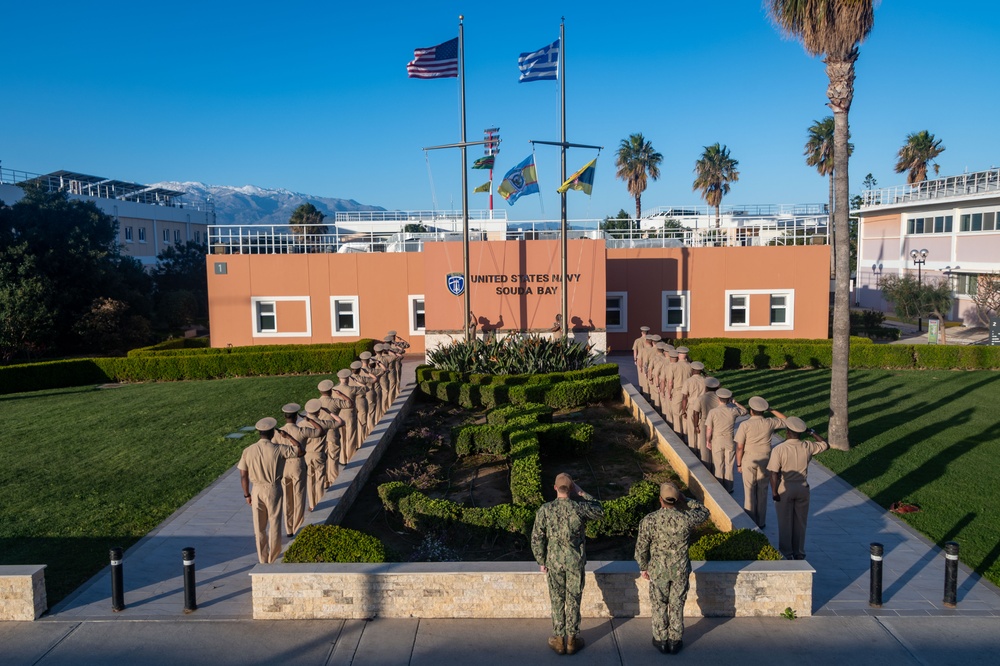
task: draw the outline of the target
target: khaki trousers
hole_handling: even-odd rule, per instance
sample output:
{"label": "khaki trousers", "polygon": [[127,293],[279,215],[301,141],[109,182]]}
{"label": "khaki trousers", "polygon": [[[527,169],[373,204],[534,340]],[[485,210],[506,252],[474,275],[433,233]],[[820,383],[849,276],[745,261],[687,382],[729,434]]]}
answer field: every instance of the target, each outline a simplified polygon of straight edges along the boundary
{"label": "khaki trousers", "polygon": [[310,510],[314,509],[322,499],[325,493],[327,487],[326,464],[327,466],[326,450],[316,452],[306,452],[305,460],[307,471],[307,497]]}
{"label": "khaki trousers", "polygon": [[266,485],[253,483],[251,495],[251,506],[258,558],[260,563],[267,564],[275,562],[280,555],[282,547],[281,526],[281,515],[282,491],[280,483]]}
{"label": "khaki trousers", "polygon": [[286,534],[295,534],[304,522],[305,506],[307,500],[306,477],[306,464],[303,458],[286,458],[282,480],[284,511]]}
{"label": "khaki trousers", "polygon": [[730,438],[726,441],[720,441],[720,438],[713,437],[713,444],[711,452],[713,471],[716,478],[724,488],[728,492],[732,493],[734,486],[735,442]]}
{"label": "khaki trousers", "polygon": [[767,502],[769,487],[769,473],[766,468],[769,459],[757,460],[750,459],[744,454],[742,472],[745,496],[744,507],[757,526],[762,528],[766,525]]}
{"label": "khaki trousers", "polygon": [[341,443],[342,431],[342,427],[337,427],[328,429],[326,443],[326,482],[328,487],[333,485],[339,475],[341,468],[341,453],[342,447]]}
{"label": "khaki trousers", "polygon": [[805,559],[805,552],[804,547],[810,499],[810,491],[808,486],[786,486],[780,497],[780,501],[774,503],[778,521],[779,550],[786,559]]}

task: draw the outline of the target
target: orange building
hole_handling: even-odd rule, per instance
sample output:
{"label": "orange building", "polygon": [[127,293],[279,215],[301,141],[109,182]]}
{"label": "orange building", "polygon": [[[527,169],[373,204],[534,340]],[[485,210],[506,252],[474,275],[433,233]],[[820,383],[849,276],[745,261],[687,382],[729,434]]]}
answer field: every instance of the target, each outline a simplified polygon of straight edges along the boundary
{"label": "orange building", "polygon": [[[574,338],[591,342],[597,350],[630,348],[642,324],[671,337],[729,337],[826,338],[828,329],[829,249],[827,245],[775,246],[608,248],[604,238],[580,238],[567,241],[567,322]],[[365,337],[380,338],[392,328],[408,339],[416,353],[465,335],[464,296],[449,289],[449,278],[463,275],[462,243],[445,241],[408,244],[410,251],[326,252],[295,254],[237,254],[233,246],[215,245],[207,258],[211,339],[213,347],[349,341]],[[547,332],[554,327],[562,306],[559,240],[498,240],[470,242],[468,291],[478,333]]]}

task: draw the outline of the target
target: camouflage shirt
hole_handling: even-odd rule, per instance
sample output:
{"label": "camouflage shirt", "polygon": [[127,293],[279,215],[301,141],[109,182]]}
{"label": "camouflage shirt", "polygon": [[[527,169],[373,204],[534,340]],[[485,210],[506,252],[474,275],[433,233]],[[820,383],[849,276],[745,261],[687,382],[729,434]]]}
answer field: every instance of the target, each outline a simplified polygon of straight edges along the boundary
{"label": "camouflage shirt", "polygon": [[692,530],[709,518],[709,513],[705,507],[696,501],[687,500],[687,509],[663,508],[644,517],[640,524],[636,545],[635,558],[641,571],[648,571],[650,578],[656,580],[676,579],[686,576],[690,573],[690,563],[688,555],[688,547]]}
{"label": "camouflage shirt", "polygon": [[602,518],[604,513],[601,503],[585,492],[581,492],[578,499],[560,498],[542,505],[536,515],[531,538],[531,548],[537,563],[550,568],[563,569],[579,568],[586,564],[585,541],[585,529],[587,521]]}

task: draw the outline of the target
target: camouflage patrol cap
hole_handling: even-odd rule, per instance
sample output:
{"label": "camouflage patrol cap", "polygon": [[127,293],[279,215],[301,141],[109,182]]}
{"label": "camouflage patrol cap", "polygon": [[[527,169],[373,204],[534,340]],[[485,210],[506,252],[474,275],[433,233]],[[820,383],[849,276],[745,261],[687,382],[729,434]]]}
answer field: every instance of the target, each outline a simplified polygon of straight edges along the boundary
{"label": "camouflage patrol cap", "polygon": [[338,378],[344,379],[349,377],[353,374],[350,369],[345,368],[338,371],[337,374]]}
{"label": "camouflage patrol cap", "polygon": [[327,379],[320,382],[317,387],[319,391],[331,391],[334,385],[331,380]]}
{"label": "camouflage patrol cap", "polygon": [[293,414],[297,413],[301,408],[299,404],[295,403],[286,403],[282,408],[282,412],[285,414]]}
{"label": "camouflage patrol cap", "polygon": [[797,433],[805,433],[808,429],[806,423],[799,417],[792,416],[785,419],[786,428],[791,431]]}
{"label": "camouflage patrol cap", "polygon": [[705,386],[707,390],[716,389],[721,386],[721,382],[717,378],[713,377],[705,377]]}
{"label": "camouflage patrol cap", "polygon": [[690,364],[690,366],[692,370],[703,371],[704,369],[704,364],[700,362],[696,361]]}
{"label": "camouflage patrol cap", "polygon": [[732,391],[726,388],[719,388],[716,392],[717,397],[724,400],[734,397]]}
{"label": "camouflage patrol cap", "polygon": [[262,432],[276,428],[277,422],[273,417],[266,417],[261,419],[256,423],[255,427],[257,430]]}
{"label": "camouflage patrol cap", "polygon": [[672,505],[676,504],[680,504],[684,502],[684,496],[676,486],[670,482],[663,482],[660,487],[660,498],[665,502]]}
{"label": "camouflage patrol cap", "polygon": [[367,351],[360,353],[359,357],[362,361],[366,361],[370,359],[372,357],[372,353]]}
{"label": "camouflage patrol cap", "polygon": [[321,402],[317,399],[309,399],[305,404],[305,408],[306,412],[310,414],[314,414],[318,413],[321,407]]}
{"label": "camouflage patrol cap", "polygon": [[361,361],[355,361],[351,363],[350,368],[353,370],[357,370],[363,367],[363,365]]}
{"label": "camouflage patrol cap", "polygon": [[759,396],[753,396],[748,400],[748,405],[751,409],[756,411],[761,412],[768,410],[769,406],[768,402],[763,398]]}

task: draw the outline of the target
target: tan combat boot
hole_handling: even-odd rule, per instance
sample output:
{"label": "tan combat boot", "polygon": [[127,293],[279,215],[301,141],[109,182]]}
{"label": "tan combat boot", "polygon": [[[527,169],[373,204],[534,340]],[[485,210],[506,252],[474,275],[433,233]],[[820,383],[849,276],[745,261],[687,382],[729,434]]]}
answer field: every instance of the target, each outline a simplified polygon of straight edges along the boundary
{"label": "tan combat boot", "polygon": [[562,655],[566,653],[566,650],[564,638],[561,636],[551,636],[548,640],[549,647],[553,649],[557,654]]}
{"label": "tan combat boot", "polygon": [[566,654],[572,655],[581,650],[585,644],[583,637],[581,635],[577,634],[568,638],[566,642]]}

